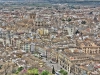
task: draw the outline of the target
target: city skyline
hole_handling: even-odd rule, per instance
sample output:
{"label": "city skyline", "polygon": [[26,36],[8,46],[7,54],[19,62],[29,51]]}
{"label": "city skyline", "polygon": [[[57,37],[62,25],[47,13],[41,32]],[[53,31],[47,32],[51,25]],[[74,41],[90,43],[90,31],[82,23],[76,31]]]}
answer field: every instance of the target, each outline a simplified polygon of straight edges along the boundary
{"label": "city skyline", "polygon": [[32,2],[33,0],[22,0],[16,0],[19,1],[13,0],[6,0],[3,2],[4,0],[1,0],[0,5],[0,75],[100,75],[100,2],[96,1],[79,1],[70,2],[74,0],[34,0],[34,2]]}

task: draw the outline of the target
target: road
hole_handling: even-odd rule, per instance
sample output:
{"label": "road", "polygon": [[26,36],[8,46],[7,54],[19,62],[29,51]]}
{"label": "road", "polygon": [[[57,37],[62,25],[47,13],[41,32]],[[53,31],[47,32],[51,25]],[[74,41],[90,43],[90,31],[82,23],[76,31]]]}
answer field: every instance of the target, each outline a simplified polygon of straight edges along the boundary
{"label": "road", "polygon": [[53,68],[54,65],[55,72],[56,71],[60,70],[61,67],[59,67],[61,66],[54,62],[52,63],[51,64],[50,60],[46,60],[46,58],[41,59],[46,63],[46,65],[52,68]]}
{"label": "road", "polygon": [[[45,57],[43,57],[42,61],[44,61],[48,67],[49,66],[51,68],[53,68],[53,65],[56,72],[60,70],[62,68],[59,64],[52,61],[54,63],[49,62],[52,60],[47,59],[47,61]],[[41,48],[38,49],[40,53],[45,55],[45,50],[44,50]],[[67,75],[73,75],[71,74],[67,73],[69,74]],[[43,51],[42,52],[42,50],[43,50]],[[65,69],[64,68],[64,70],[65,70]]]}

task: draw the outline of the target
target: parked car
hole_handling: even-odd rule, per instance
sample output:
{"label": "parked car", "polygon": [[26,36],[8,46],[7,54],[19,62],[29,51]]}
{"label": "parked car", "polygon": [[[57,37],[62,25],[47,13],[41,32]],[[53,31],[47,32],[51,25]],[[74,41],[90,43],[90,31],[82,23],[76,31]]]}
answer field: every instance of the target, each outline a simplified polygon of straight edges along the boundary
{"label": "parked car", "polygon": [[58,72],[56,72],[55,75],[60,75],[60,73]]}

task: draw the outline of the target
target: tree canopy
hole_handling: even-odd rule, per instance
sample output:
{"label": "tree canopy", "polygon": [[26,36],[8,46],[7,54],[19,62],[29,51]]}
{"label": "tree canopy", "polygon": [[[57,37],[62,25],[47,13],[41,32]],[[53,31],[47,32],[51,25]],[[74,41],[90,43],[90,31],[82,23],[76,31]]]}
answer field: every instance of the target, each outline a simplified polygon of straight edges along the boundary
{"label": "tree canopy", "polygon": [[61,68],[60,73],[63,75],[68,75],[67,71],[66,71],[62,69]]}
{"label": "tree canopy", "polygon": [[86,24],[86,21],[82,21],[81,24]]}
{"label": "tree canopy", "polygon": [[40,74],[43,75],[49,75],[49,72],[45,70]]}

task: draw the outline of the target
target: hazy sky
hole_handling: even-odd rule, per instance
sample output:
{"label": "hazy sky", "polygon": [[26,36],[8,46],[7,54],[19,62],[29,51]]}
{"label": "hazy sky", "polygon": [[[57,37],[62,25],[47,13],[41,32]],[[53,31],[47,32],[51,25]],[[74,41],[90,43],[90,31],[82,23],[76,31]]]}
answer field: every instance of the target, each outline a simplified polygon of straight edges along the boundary
{"label": "hazy sky", "polygon": [[[61,1],[59,0],[0,0],[1,1]],[[100,0],[60,0],[63,1],[100,1]]]}

